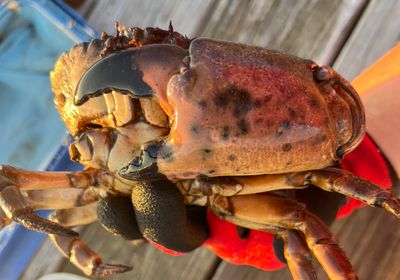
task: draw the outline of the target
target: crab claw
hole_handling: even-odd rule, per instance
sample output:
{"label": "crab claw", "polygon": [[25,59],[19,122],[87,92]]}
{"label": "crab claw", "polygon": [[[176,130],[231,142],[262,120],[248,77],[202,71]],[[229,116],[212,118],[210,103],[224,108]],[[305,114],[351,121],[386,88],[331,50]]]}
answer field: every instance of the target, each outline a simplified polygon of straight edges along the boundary
{"label": "crab claw", "polygon": [[89,98],[98,96],[110,92],[114,89],[117,89],[123,93],[134,93],[136,97],[149,97],[153,96],[152,90],[143,80],[143,74],[137,62],[138,51],[134,48],[133,50],[115,53],[110,55],[94,64],[82,77],[77,86],[75,97],[75,104],[80,105],[86,102]]}
{"label": "crab claw", "polygon": [[79,106],[84,103],[89,99],[116,90],[121,93],[130,95],[135,98],[151,98],[155,95],[162,95],[161,99],[166,99],[165,93],[169,79],[173,74],[178,73],[183,65],[182,59],[188,54],[185,50],[176,46],[163,44],[158,44],[129,49],[112,54],[94,63],[83,75],[76,88],[74,103]]}
{"label": "crab claw", "polygon": [[93,269],[93,275],[103,277],[109,276],[126,272],[132,270],[132,267],[118,264],[99,264],[98,266]]}

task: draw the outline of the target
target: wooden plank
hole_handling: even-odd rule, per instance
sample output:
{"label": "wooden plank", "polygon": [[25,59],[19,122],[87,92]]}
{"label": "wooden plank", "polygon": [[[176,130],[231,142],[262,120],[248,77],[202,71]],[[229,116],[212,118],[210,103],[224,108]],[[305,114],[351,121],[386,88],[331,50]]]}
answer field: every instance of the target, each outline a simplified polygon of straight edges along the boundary
{"label": "wooden plank", "polygon": [[117,1],[107,0],[99,1],[87,18],[88,22],[98,31],[105,31],[114,35],[114,23],[117,21],[126,26],[148,27],[159,27],[164,29],[168,28],[170,19],[177,31],[190,37],[198,36],[203,22],[208,16],[213,9],[215,2],[211,0],[204,1],[200,0],[190,1],[183,1],[175,0],[161,1],[121,0]]}
{"label": "wooden plank", "polygon": [[215,11],[204,31],[203,36],[264,47],[271,49],[275,49],[306,58],[310,58],[321,64],[330,64],[339,48],[343,43],[365,5],[366,1],[353,0],[349,1],[311,1],[307,0],[295,1],[288,0],[282,1],[277,0],[261,1],[234,1],[224,0],[219,1]]}
{"label": "wooden plank", "polygon": [[354,78],[381,56],[399,42],[400,36],[400,2],[396,0],[389,0],[385,1],[373,0],[369,4],[365,12],[343,48],[340,54],[334,64],[334,67],[344,76],[350,80]]}
{"label": "wooden plank", "polygon": [[[163,253],[147,243],[143,243],[134,245],[117,237],[106,231],[97,223],[85,228],[81,235],[90,247],[104,256],[104,261],[108,263],[119,263],[133,266],[134,270],[123,274],[117,275],[112,278],[120,280],[127,279],[205,279],[210,272],[209,270],[214,267],[216,258],[205,248],[200,248],[189,254],[178,257],[173,257]],[[81,275],[83,274],[66,260],[60,268],[60,271],[73,273]]]}

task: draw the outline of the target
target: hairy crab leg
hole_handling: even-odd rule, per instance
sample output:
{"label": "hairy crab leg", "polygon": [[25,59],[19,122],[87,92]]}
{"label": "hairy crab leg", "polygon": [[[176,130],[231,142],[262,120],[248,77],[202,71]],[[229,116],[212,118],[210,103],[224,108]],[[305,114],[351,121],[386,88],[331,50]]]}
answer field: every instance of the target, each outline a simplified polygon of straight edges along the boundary
{"label": "hairy crab leg", "polygon": [[[214,212],[224,219],[237,225],[258,230],[270,230],[271,226],[279,227],[292,230],[297,230],[304,234],[306,242],[308,246],[323,267],[330,279],[334,280],[345,279],[358,279],[351,265],[342,249],[341,249],[327,226],[316,216],[306,210],[305,206],[301,204],[283,197],[274,196],[269,194],[258,194],[256,195],[247,195],[228,197],[222,197],[212,200],[213,204],[208,205]],[[227,210],[222,212],[223,207]]]}
{"label": "hairy crab leg", "polygon": [[[132,269],[132,267],[118,264],[104,264],[100,256],[95,252],[79,238],[75,237],[67,237],[56,235],[51,235],[50,233],[49,237],[61,253],[66,257],[77,267],[88,276],[108,276],[128,271]],[[72,209],[67,209],[60,213],[59,211],[50,215],[50,219],[59,223],[64,226],[74,225],[74,226],[87,224],[97,220],[96,208],[97,202],[83,207],[89,208],[85,215],[81,215],[81,220],[77,217],[73,216],[78,213]]]}

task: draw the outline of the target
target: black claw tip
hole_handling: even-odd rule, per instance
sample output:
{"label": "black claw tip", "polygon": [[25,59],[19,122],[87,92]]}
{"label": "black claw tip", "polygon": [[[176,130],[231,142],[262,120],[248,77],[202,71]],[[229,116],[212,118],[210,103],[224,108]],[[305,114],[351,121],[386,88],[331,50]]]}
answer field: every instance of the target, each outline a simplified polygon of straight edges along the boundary
{"label": "black claw tip", "polygon": [[104,58],[98,61],[86,71],[77,85],[76,90],[74,103],[77,105],[81,105],[91,98],[99,96],[110,92],[114,89],[124,94],[130,95],[137,98],[144,98],[153,96],[152,90],[149,86],[143,79],[143,74],[136,60],[137,49],[133,50],[115,53]]}
{"label": "black claw tip", "polygon": [[62,226],[56,223],[49,220],[43,218],[37,215],[32,210],[28,208],[29,209],[24,209],[13,218],[14,221],[22,225],[28,229],[36,231],[47,234],[51,234],[68,237],[79,237],[79,233],[76,232],[68,228]]}
{"label": "black claw tip", "polygon": [[133,267],[129,266],[122,265],[118,264],[114,265],[110,264],[99,264],[98,266],[93,269],[93,275],[102,277],[109,276],[122,273],[129,271],[133,269]]}

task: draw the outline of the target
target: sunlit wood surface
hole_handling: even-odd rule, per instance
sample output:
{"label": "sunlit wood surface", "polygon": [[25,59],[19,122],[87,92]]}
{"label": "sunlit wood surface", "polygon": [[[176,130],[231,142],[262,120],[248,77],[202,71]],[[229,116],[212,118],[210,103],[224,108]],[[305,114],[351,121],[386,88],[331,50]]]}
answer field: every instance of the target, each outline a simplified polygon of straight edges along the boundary
{"label": "sunlit wood surface", "polygon": [[[250,44],[279,50],[314,60],[319,63],[332,65],[348,79],[352,79],[397,42],[400,34],[400,1],[394,0],[319,0],[286,0],[222,1],[202,0],[186,1],[172,0],[164,1],[154,0],[138,1],[88,0],[77,10],[96,30],[112,33],[115,20],[127,26],[155,26],[166,28],[171,19],[176,30],[190,37],[202,36]],[[134,245],[114,237],[103,230],[97,223],[82,229],[82,238],[86,241],[108,262],[130,264],[134,266],[133,271],[109,279],[213,279],[217,280],[230,279],[292,279],[287,269],[275,272],[266,272],[243,266],[234,266],[220,260],[206,249],[202,248],[183,257],[171,257],[163,254],[146,244]],[[332,229],[345,250],[361,279],[376,280],[389,279],[400,279],[400,222],[380,210],[365,208],[358,211],[349,218],[335,222]],[[40,276],[54,271],[63,271],[81,274],[76,268],[60,257],[49,241],[45,241],[40,250],[25,271],[21,279],[36,279]],[[328,279],[320,268],[318,272],[320,279]]]}

